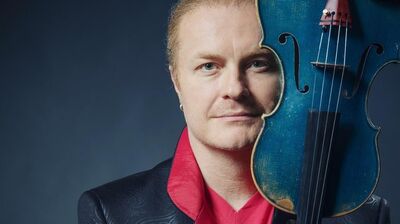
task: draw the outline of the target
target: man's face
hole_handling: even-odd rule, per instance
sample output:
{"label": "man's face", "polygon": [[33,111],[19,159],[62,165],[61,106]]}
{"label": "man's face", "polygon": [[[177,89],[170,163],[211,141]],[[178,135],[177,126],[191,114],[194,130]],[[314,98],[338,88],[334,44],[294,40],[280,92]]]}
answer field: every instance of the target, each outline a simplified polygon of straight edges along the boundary
{"label": "man's face", "polygon": [[275,106],[280,84],[279,79],[279,67],[273,59],[274,55],[266,49],[262,49],[258,46],[261,39],[261,33],[255,7],[249,6],[216,6],[212,7],[202,6],[185,15],[180,23],[178,36],[179,44],[177,51],[177,67],[171,70],[175,79],[175,87],[183,107],[184,113],[188,128],[191,144],[200,144],[210,147],[222,149],[242,149],[250,147],[254,142],[262,126],[261,114],[272,112]]}

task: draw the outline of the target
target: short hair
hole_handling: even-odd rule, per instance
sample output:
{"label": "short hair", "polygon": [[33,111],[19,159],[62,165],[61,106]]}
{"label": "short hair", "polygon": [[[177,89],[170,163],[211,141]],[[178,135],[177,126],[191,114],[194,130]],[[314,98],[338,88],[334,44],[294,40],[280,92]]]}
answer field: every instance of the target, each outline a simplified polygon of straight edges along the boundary
{"label": "short hair", "polygon": [[181,21],[183,16],[192,11],[200,6],[208,5],[214,5],[212,6],[219,5],[228,6],[232,5],[239,6],[245,4],[251,4],[255,5],[255,0],[178,0],[174,7],[172,7],[169,19],[167,35],[167,56],[168,62],[172,67],[176,67],[176,51],[178,47],[179,43],[178,37],[179,29],[179,25]]}

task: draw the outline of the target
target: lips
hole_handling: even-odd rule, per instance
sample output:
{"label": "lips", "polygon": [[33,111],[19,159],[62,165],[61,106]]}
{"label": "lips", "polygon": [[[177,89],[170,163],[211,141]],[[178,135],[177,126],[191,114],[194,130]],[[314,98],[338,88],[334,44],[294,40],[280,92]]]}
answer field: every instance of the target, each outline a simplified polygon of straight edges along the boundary
{"label": "lips", "polygon": [[229,117],[244,116],[248,116],[253,117],[261,115],[257,113],[241,112],[237,112],[235,113],[229,113],[217,116],[218,117]]}
{"label": "lips", "polygon": [[249,112],[232,112],[228,113],[225,113],[221,115],[215,116],[215,118],[230,121],[240,121],[249,120],[260,117],[261,115],[261,113]]}

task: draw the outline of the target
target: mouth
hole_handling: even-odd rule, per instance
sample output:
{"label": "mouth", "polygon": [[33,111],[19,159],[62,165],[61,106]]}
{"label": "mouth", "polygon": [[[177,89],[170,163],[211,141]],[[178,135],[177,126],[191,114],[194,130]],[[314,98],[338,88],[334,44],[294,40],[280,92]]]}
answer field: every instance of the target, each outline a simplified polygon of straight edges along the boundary
{"label": "mouth", "polygon": [[217,116],[214,118],[220,119],[226,121],[244,121],[253,120],[261,117],[261,114],[259,113],[237,112],[239,113],[229,113]]}

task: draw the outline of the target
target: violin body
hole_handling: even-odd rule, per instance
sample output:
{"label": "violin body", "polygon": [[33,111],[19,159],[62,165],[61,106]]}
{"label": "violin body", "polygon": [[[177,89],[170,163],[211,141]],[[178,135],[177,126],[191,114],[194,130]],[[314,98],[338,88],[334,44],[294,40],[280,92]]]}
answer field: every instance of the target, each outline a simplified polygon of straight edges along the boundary
{"label": "violin body", "polygon": [[[263,33],[263,38],[260,45],[273,51],[281,67],[281,94],[275,110],[269,114],[263,115],[264,124],[253,150],[252,161],[252,175],[258,189],[267,200],[280,209],[296,215],[305,204],[300,200],[302,190],[312,194],[319,191],[309,187],[305,190],[300,187],[310,180],[304,180],[304,166],[316,158],[326,158],[321,162],[313,163],[312,172],[322,176],[325,181],[320,183],[324,188],[320,199],[323,203],[322,217],[345,215],[357,209],[370,197],[378,182],[380,165],[377,143],[380,128],[374,125],[368,116],[367,107],[369,91],[375,77],[388,64],[399,63],[400,27],[400,2],[395,0],[353,0],[348,2],[351,16],[343,17],[340,21],[335,18],[327,16],[326,24],[340,24],[336,26],[322,26],[321,12],[327,6],[325,1],[317,0],[257,0],[257,8]],[[326,148],[326,153],[308,151],[304,149]]]}

